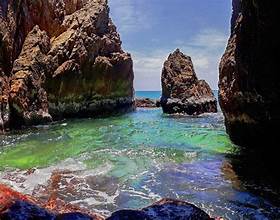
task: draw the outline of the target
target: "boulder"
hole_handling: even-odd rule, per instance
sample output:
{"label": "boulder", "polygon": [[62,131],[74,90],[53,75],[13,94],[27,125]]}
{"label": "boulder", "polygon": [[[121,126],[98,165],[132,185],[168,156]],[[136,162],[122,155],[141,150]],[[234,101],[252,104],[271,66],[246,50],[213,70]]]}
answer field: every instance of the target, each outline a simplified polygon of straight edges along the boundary
{"label": "boulder", "polygon": [[210,216],[206,213],[197,207],[189,203],[182,201],[171,199],[163,199],[157,202],[152,205],[141,210],[121,210],[114,213],[106,220],[120,220],[124,219],[129,220],[141,220],[145,219],[146,220],[211,220]]}
{"label": "boulder", "polygon": [[161,105],[165,113],[171,114],[178,113],[182,113],[190,115],[198,115],[203,113],[212,112],[217,112],[217,102],[211,89],[207,82],[203,80],[198,80],[192,62],[191,57],[184,55],[178,48],[176,51],[169,55],[168,59],[165,62],[163,67],[161,80],[162,82],[162,90]]}

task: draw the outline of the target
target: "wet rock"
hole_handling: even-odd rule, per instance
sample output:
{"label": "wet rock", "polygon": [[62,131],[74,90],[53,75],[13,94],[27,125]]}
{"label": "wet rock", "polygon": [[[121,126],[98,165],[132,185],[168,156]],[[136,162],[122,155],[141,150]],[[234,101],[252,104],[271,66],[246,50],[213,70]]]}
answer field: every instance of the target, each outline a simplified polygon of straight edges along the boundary
{"label": "wet rock", "polygon": [[120,37],[114,25],[109,17],[109,9],[107,0],[60,0],[56,1],[48,0],[40,0],[36,1],[27,0],[23,1],[6,1],[0,4],[0,124],[1,130],[11,128],[48,122],[52,120],[70,117],[85,117],[129,111],[134,109],[133,90],[133,71],[131,55],[122,50]]}
{"label": "wet rock", "polygon": [[217,102],[211,89],[209,85],[203,80],[198,80],[198,79],[195,73],[192,61],[190,57],[185,55],[177,49],[174,53],[170,54],[166,62],[165,61],[162,73],[162,90],[161,105],[164,112],[169,114],[180,113],[184,113],[190,115],[196,115],[208,112],[217,112]]}
{"label": "wet rock", "polygon": [[89,219],[96,220],[105,220],[102,216],[96,213],[86,210],[80,208],[66,203],[62,201],[55,201],[53,200],[46,203],[32,197],[21,194],[4,185],[0,184],[0,220],[19,220],[38,219],[53,220],[57,219],[62,220],[66,219],[81,220],[85,220]]}
{"label": "wet rock", "polygon": [[163,199],[157,202],[150,206],[141,210],[135,211],[137,210],[121,210],[114,213],[106,220],[144,220],[142,219],[151,220],[189,220],[187,219],[194,220],[211,220],[210,216],[200,209],[193,205],[182,201],[170,199]]}
{"label": "wet rock", "polygon": [[239,145],[253,147],[253,148],[267,146],[268,142],[273,143],[277,143],[277,127],[279,126],[280,118],[279,108],[280,104],[280,80],[277,51],[279,51],[280,47],[278,34],[279,8],[276,1],[247,0],[247,1],[233,0],[232,31],[225,53],[220,64],[219,95],[220,105],[225,117],[227,131],[233,141]]}
{"label": "wet rock", "polygon": [[0,212],[0,219],[3,220],[19,220],[36,219],[53,220],[55,219],[55,215],[31,203],[29,203],[25,201],[14,201],[11,205],[4,210]]}
{"label": "wet rock", "polygon": [[49,211],[34,204],[24,201],[16,201],[12,204],[6,209],[0,212],[0,219],[3,220],[22,220],[35,219],[54,220],[99,220],[86,214],[76,212],[72,213],[70,213],[56,214]]}
{"label": "wet rock", "polygon": [[[0,184],[0,220],[25,220],[30,219],[63,220],[86,220],[90,219],[95,220],[104,220],[105,218],[98,214],[69,204],[66,204],[62,201],[55,201],[55,195],[51,195],[52,201],[45,202],[35,198],[21,194],[4,185]],[[171,199],[163,199],[141,210],[121,210],[112,214],[107,220],[144,220],[142,219],[151,220],[185,220],[189,219],[196,220],[212,220],[209,215],[197,207],[189,203],[183,201]],[[60,177],[53,177],[53,185],[58,184]],[[52,189],[51,194],[55,194]]]}
{"label": "wet rock", "polygon": [[137,98],[136,101],[136,107],[143,108],[156,108],[160,107],[160,100],[156,99],[144,98]]}

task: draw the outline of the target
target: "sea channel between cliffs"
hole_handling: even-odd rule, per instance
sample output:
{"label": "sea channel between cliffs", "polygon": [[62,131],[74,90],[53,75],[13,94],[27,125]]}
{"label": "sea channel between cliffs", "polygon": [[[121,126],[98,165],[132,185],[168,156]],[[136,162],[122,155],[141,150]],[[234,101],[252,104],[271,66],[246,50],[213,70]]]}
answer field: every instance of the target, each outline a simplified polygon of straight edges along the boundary
{"label": "sea channel between cliffs", "polygon": [[[56,191],[57,197],[69,203],[106,215],[119,209],[130,208],[136,209],[144,207],[162,198],[167,197],[185,200],[198,206],[212,216],[222,216],[229,219],[256,218],[278,219],[280,215],[280,209],[273,205],[270,185],[263,186],[257,183],[242,182],[242,176],[235,170],[235,166],[245,162],[234,159],[239,154],[238,148],[232,144],[225,132],[223,117],[221,112],[192,117],[179,115],[170,116],[163,114],[160,108],[150,109],[140,108],[133,112],[125,115],[96,119],[68,120],[54,123],[50,125],[34,127],[24,131],[14,132],[1,137],[0,168],[0,176],[1,182],[10,185],[15,189],[23,193],[32,195],[43,200],[47,200],[50,192]],[[138,96],[158,97],[159,92],[146,93],[140,92]],[[259,190],[264,195],[269,194],[269,197],[259,196]]]}
{"label": "sea channel between cliffs", "polygon": [[[233,1],[232,29],[230,39],[220,66],[219,99],[221,107],[217,105],[218,91],[212,91],[208,83],[196,76],[191,57],[184,54],[178,49],[170,55],[163,65],[161,85],[163,91],[134,91],[134,73],[132,55],[123,50],[119,33],[109,15],[108,0],[37,0],[7,1],[0,1],[0,219],[16,219],[24,214],[31,215],[46,215],[50,219],[70,219],[91,212],[94,219],[121,219],[128,215],[133,219],[163,219],[185,219],[188,215],[203,216],[207,219],[220,216],[226,219],[280,219],[279,183],[276,148],[271,148],[270,140],[276,140],[277,134],[272,125],[278,125],[279,82],[275,64],[274,48],[278,41],[274,34],[278,11],[263,1]],[[65,213],[75,210],[81,213]],[[236,146],[232,141],[244,147]]]}

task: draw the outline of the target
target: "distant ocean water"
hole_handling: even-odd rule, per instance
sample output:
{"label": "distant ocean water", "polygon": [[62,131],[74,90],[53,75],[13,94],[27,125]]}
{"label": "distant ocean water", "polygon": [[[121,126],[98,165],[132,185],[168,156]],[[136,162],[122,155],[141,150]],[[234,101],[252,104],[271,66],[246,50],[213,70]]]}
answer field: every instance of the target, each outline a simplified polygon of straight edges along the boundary
{"label": "distant ocean water", "polygon": [[[161,96],[161,91],[136,91],[135,94],[136,97],[139,98],[144,98],[159,99]],[[218,99],[218,90],[213,90],[213,92],[216,98]]]}
{"label": "distant ocean water", "polygon": [[144,98],[159,99],[161,96],[161,91],[136,91],[135,94],[136,97],[139,98]]}

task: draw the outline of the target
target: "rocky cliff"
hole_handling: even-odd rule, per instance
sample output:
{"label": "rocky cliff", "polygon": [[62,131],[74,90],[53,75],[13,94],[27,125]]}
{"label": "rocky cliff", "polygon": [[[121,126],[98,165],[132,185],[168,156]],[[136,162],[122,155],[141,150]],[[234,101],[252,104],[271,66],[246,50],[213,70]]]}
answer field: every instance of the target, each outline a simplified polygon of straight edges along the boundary
{"label": "rocky cliff", "polygon": [[174,113],[185,113],[191,115],[196,115],[201,114],[207,112],[217,112],[217,102],[211,89],[207,82],[203,80],[198,80],[193,65],[192,61],[190,57],[185,55],[178,49],[174,53],[170,54],[168,58],[165,62],[162,72],[162,90],[161,105],[165,113],[173,114]]}
{"label": "rocky cliff", "polygon": [[133,69],[131,55],[122,51],[120,38],[113,23],[109,17],[109,10],[107,0],[18,0],[14,1],[3,0],[0,4],[0,129],[42,123],[64,117],[84,117],[129,110],[133,105]]}
{"label": "rocky cliff", "polygon": [[250,0],[233,0],[232,32],[228,44],[226,51],[221,61],[220,66],[219,98],[221,107],[225,116],[227,131],[234,142],[241,145],[248,146],[262,146],[269,141],[276,140],[277,134],[277,127],[279,126],[280,118],[279,108],[280,104],[280,77],[278,69],[278,52],[280,48],[278,33],[279,9],[278,4],[274,1]]}

